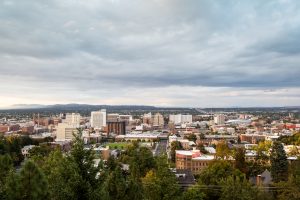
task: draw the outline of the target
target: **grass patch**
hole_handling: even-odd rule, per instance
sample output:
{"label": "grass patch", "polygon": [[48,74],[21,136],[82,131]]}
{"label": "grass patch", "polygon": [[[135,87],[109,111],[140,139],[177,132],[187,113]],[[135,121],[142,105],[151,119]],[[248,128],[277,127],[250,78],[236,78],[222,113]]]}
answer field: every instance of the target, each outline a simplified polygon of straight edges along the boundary
{"label": "grass patch", "polygon": [[129,144],[130,146],[130,143],[120,142],[122,143],[110,143],[106,144],[107,147],[108,145],[110,149],[126,149]]}

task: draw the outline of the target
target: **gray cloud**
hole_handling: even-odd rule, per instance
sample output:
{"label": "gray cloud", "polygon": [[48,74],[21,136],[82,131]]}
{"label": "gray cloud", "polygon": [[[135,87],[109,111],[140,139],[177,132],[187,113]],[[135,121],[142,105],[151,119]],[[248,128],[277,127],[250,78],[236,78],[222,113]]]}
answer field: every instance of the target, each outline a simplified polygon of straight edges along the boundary
{"label": "gray cloud", "polygon": [[[0,92],[11,92],[6,96],[15,96],[16,102],[31,98],[20,95],[25,91],[40,90],[40,96],[33,97],[41,101],[49,96],[46,91],[60,91],[58,99],[63,98],[67,101],[72,101],[72,97],[62,93],[82,93],[82,100],[88,101],[102,95],[112,99],[119,95],[118,89],[142,91],[165,90],[164,88],[202,88],[227,88],[226,91],[242,88],[247,91],[254,90],[262,91],[271,89],[275,90],[300,88],[300,64],[298,35],[300,31],[300,23],[299,2],[285,0],[271,1],[211,1],[207,0],[195,1],[168,0],[134,1],[118,0],[60,1],[56,0],[48,1],[25,1],[5,0],[0,3],[0,81],[6,87],[0,87]],[[294,100],[283,100],[282,104],[293,104]],[[11,79],[19,84],[15,86],[9,85]],[[231,103],[239,103],[242,99],[235,97],[239,101],[231,99]],[[162,93],[162,98],[177,98],[170,95],[165,97]],[[121,96],[125,99],[135,99],[130,97]],[[10,91],[13,87],[15,94]],[[290,96],[289,92],[283,95]]]}

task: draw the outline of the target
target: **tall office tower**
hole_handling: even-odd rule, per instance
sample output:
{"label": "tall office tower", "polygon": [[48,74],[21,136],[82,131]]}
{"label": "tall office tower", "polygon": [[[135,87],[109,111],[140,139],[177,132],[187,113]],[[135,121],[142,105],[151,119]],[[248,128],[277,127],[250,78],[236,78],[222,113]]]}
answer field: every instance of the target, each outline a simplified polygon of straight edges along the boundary
{"label": "tall office tower", "polygon": [[153,117],[153,126],[164,126],[164,119],[163,115],[159,114],[161,113],[156,113]]}
{"label": "tall office tower", "polygon": [[103,127],[106,127],[106,109],[102,109],[99,111],[95,111],[91,112],[91,127],[94,128],[99,129]]}
{"label": "tall office tower", "polygon": [[66,116],[65,123],[66,123],[73,126],[78,127],[79,127],[80,123],[81,117],[79,113],[67,113]]}
{"label": "tall office tower", "polygon": [[218,125],[222,125],[225,124],[225,115],[221,114],[219,114],[215,116],[214,119],[214,123]]}
{"label": "tall office tower", "polygon": [[186,115],[179,114],[175,115],[170,115],[169,117],[169,121],[175,124],[186,123],[191,123],[192,121],[192,115]]}
{"label": "tall office tower", "polygon": [[144,124],[148,124],[151,125],[152,123],[152,116],[151,111],[150,113],[144,114],[143,118],[143,122]]}

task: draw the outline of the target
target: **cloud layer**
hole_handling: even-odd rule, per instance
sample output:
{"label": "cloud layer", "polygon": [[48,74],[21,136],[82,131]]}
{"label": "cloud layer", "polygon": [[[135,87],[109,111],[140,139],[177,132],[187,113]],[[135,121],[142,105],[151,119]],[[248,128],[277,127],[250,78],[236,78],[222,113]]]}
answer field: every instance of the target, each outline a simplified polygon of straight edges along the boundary
{"label": "cloud layer", "polygon": [[297,105],[300,99],[300,39],[300,2],[284,0],[270,1],[243,1],[233,0],[227,1],[193,0],[152,0],[146,1],[130,0],[90,0],[84,1],[70,0],[64,1],[54,0],[26,1],[2,0],[0,8],[0,90],[1,94],[0,107],[16,103],[66,103],[71,102],[103,104],[143,104],[171,106],[200,106],[204,107],[231,106],[264,106]]}

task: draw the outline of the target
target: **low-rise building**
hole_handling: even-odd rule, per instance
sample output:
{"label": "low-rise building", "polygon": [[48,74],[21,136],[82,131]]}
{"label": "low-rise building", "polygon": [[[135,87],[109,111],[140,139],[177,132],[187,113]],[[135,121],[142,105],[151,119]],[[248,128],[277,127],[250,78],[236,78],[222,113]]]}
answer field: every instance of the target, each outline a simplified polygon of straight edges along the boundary
{"label": "low-rise building", "polygon": [[21,150],[22,154],[24,157],[24,158],[28,158],[30,156],[30,152],[28,152],[36,146],[34,145],[26,145],[28,146],[24,146]]}
{"label": "low-rise building", "polygon": [[181,150],[176,150],[176,169],[190,169],[193,173],[194,174],[198,174],[210,164],[215,158],[215,156],[211,155],[209,155],[201,154],[200,150],[193,150],[189,151]]}

